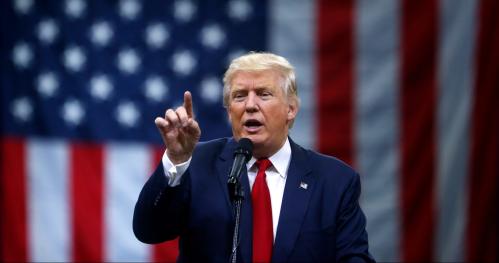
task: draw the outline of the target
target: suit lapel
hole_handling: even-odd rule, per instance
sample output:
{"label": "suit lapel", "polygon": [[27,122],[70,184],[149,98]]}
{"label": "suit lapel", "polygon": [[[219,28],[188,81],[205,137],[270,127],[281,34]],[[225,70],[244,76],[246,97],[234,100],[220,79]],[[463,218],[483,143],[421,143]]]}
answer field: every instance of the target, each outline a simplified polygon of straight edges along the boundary
{"label": "suit lapel", "polygon": [[252,238],[253,234],[252,227],[253,227],[252,220],[252,209],[251,194],[248,177],[246,168],[241,176],[241,181],[244,193],[244,198],[242,206],[240,228],[240,249],[241,255],[243,259],[242,262],[252,262]]}
{"label": "suit lapel", "polygon": [[314,179],[311,175],[311,169],[309,165],[305,151],[295,143],[290,140],[292,154],[285,187],[275,242],[274,244],[272,262],[283,262],[287,260],[293,248],[306,213],[311,194],[314,189]]}
{"label": "suit lapel", "polygon": [[233,139],[229,139],[221,153],[215,165],[216,165],[217,173],[220,185],[224,192],[225,201],[230,209],[232,206],[228,192],[227,184],[228,178],[233,160],[233,154],[236,144]]}

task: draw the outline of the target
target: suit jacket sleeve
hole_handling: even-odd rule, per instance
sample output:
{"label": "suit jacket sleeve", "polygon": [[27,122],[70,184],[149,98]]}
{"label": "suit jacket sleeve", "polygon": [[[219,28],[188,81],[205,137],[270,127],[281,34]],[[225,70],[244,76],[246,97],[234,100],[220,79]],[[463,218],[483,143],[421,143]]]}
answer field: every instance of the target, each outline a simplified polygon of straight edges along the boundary
{"label": "suit jacket sleeve", "polygon": [[374,260],[368,251],[368,239],[366,230],[366,220],[358,201],[361,189],[359,176],[356,174],[352,179],[345,191],[341,200],[337,224],[337,240],[336,244],[337,254],[336,254],[338,262],[374,262]]}
{"label": "suit jacket sleeve", "polygon": [[143,187],[140,194],[134,210],[133,221],[133,228],[135,236],[142,242],[151,244],[158,243],[176,238],[184,229],[187,216],[187,205],[189,198],[189,170],[184,174],[180,185],[171,188],[168,184],[168,180],[164,174],[162,162],[160,163],[156,170]]}

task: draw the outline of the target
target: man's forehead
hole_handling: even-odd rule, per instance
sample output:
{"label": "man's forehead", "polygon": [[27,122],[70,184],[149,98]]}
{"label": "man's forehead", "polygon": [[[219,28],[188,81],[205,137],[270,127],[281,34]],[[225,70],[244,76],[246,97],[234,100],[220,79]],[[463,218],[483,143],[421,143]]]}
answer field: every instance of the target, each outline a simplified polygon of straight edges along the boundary
{"label": "man's forehead", "polygon": [[243,88],[247,86],[260,87],[270,87],[279,86],[281,79],[279,75],[276,71],[272,70],[267,70],[263,71],[247,71],[237,72],[234,76],[231,83],[234,88],[238,87]]}

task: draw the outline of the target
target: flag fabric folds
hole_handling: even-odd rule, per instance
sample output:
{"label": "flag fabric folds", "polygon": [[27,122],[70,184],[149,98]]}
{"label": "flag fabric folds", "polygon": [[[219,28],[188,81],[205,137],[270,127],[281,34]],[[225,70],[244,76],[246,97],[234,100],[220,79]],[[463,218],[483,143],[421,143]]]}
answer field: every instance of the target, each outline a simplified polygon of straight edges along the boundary
{"label": "flag fabric folds", "polygon": [[301,145],[341,158],[360,172],[362,186],[361,205],[366,215],[371,254],[379,261],[471,261],[497,261],[497,198],[499,167],[499,111],[496,105],[499,100],[499,4],[492,0],[394,0],[318,1],[278,0],[141,1],[135,0],[93,1],[75,0],[55,1],[9,0],[0,9],[1,107],[0,170],[0,261],[174,261],[177,254],[177,240],[153,246],[140,243],[133,235],[131,223],[134,203],[145,180],[160,161],[164,149],[153,120],[168,108],[180,106],[185,89],[193,93],[195,115],[202,129],[202,141],[232,134],[221,100],[223,74],[231,59],[250,51],[271,51],[288,58],[296,68],[301,107],[290,136]]}

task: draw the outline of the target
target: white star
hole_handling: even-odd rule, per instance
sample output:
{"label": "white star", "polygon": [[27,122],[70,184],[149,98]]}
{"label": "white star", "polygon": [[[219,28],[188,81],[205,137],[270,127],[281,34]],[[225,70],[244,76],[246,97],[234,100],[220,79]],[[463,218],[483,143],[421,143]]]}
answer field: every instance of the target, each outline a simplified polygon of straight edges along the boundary
{"label": "white star", "polygon": [[193,17],[197,10],[197,8],[191,1],[187,0],[179,0],[174,2],[174,17],[181,22],[186,22],[191,21]]}
{"label": "white star", "polygon": [[105,100],[109,98],[110,95],[113,90],[113,85],[109,78],[105,75],[104,76],[103,74],[92,77],[90,81],[90,86],[91,90],[90,91],[91,95],[97,99],[101,100]]}
{"label": "white star", "polygon": [[57,36],[59,32],[59,28],[57,24],[55,23],[53,19],[45,19],[38,24],[37,33],[38,33],[38,37],[43,44],[51,44]]}
{"label": "white star", "polygon": [[101,46],[105,46],[109,43],[112,38],[114,33],[113,30],[108,22],[102,21],[100,22],[94,23],[91,27],[90,32],[91,36],[91,41],[96,45]]}
{"label": "white star", "polygon": [[118,55],[117,64],[118,64],[118,68],[123,72],[128,74],[132,74],[136,72],[139,68],[141,63],[141,59],[136,52],[132,49],[128,48],[128,49],[121,50]]}
{"label": "white star", "polygon": [[22,97],[13,101],[11,105],[11,111],[13,116],[18,120],[22,122],[26,122],[30,120],[32,116],[33,111],[33,107],[31,101],[26,97]]}
{"label": "white star", "polygon": [[40,94],[44,97],[48,98],[54,96],[56,92],[59,87],[59,81],[57,77],[54,73],[50,72],[46,72],[41,74],[37,77],[37,89]]}
{"label": "white star", "polygon": [[220,47],[224,41],[225,39],[225,34],[224,32],[219,25],[209,25],[204,27],[201,31],[201,42],[207,47],[215,49]]}
{"label": "white star", "polygon": [[232,19],[242,21],[246,20],[250,15],[252,12],[252,7],[248,1],[244,0],[233,0],[228,3],[227,13]]}
{"label": "white star", "polygon": [[14,8],[16,12],[22,15],[28,14],[31,10],[33,8],[33,4],[34,4],[33,0],[16,0],[14,3]]}
{"label": "white star", "polygon": [[116,115],[117,120],[121,125],[129,128],[137,125],[138,120],[140,116],[140,114],[136,106],[131,102],[122,102],[117,106]]}
{"label": "white star", "polygon": [[31,46],[26,43],[22,42],[20,42],[15,45],[13,49],[12,58],[14,63],[16,67],[20,69],[24,69],[30,66],[33,59],[33,52]]}
{"label": "white star", "polygon": [[189,75],[193,70],[197,63],[197,62],[193,55],[190,51],[184,50],[185,51],[180,51],[175,53],[172,55],[173,69],[177,74],[184,75]]}
{"label": "white star", "polygon": [[163,24],[159,23],[149,25],[146,29],[146,42],[151,48],[155,48],[157,49],[163,47],[165,43],[168,39],[170,35],[166,28]]}
{"label": "white star", "polygon": [[85,115],[85,112],[82,105],[79,101],[74,99],[71,99],[66,101],[63,105],[61,113],[63,119],[70,125],[76,126],[80,124],[83,119]]}
{"label": "white star", "polygon": [[160,102],[164,99],[168,92],[168,88],[162,79],[158,76],[150,76],[145,82],[145,96],[151,101],[156,102]]}
{"label": "white star", "polygon": [[141,5],[135,0],[121,0],[119,4],[119,13],[122,17],[126,19],[131,20],[135,19],[137,17],[141,10]]}
{"label": "white star", "polygon": [[81,0],[66,0],[65,5],[65,12],[69,17],[74,18],[80,18],[85,12],[87,5],[86,7],[86,2]]}
{"label": "white star", "polygon": [[200,92],[201,97],[206,101],[210,103],[214,103],[219,101],[222,95],[222,86],[219,80],[215,77],[209,77],[202,80],[200,86],[201,89]]}
{"label": "white star", "polygon": [[63,62],[66,68],[71,71],[73,72],[77,72],[81,70],[84,66],[86,62],[86,57],[82,49],[77,46],[71,46],[64,51],[63,58]]}

